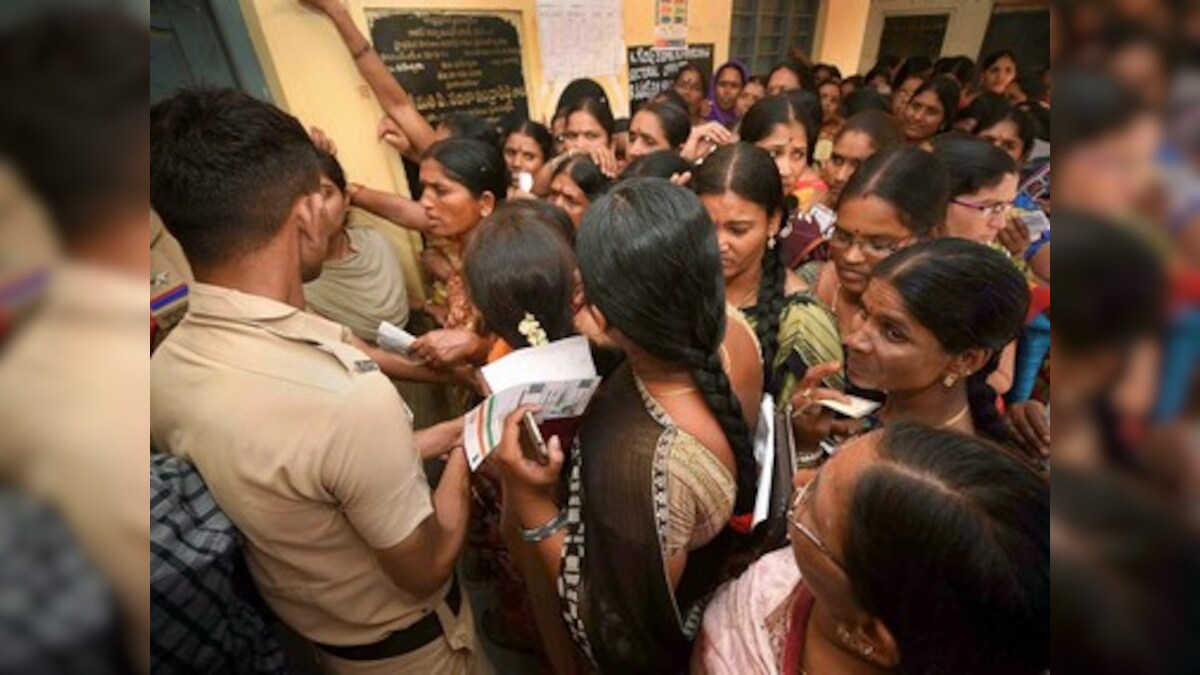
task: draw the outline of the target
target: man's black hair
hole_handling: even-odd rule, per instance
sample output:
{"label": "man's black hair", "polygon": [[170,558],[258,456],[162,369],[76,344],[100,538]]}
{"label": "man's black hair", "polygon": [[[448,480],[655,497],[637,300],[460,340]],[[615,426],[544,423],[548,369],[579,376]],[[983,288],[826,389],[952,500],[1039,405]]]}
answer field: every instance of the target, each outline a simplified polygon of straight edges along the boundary
{"label": "man's black hair", "polygon": [[150,108],[151,153],[150,174],[152,204],[182,247],[193,269],[216,265],[257,249],[276,235],[299,196],[319,190],[319,172],[316,150],[300,121],[272,105],[233,89],[196,89],[184,91]]}

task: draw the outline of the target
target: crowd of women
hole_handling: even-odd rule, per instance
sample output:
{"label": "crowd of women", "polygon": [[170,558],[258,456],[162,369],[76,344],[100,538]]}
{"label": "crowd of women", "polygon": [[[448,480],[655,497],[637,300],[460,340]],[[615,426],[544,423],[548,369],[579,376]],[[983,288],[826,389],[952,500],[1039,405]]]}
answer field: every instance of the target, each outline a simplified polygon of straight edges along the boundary
{"label": "crowd of women", "polygon": [[[501,600],[479,623],[493,642],[526,652],[556,672],[1039,674],[1050,668],[1049,375],[1033,329],[1048,318],[1050,278],[1050,71],[1022,78],[1012,51],[972,58],[884,58],[867,74],[843,77],[836,67],[793,59],[758,77],[732,61],[710,74],[694,63],[680,69],[673,85],[619,123],[604,89],[588,79],[567,86],[546,124],[512,117],[495,126],[465,114],[427,122],[339,4],[330,0],[303,0],[329,17],[385,113],[378,136],[416,167],[412,198],[348,181],[331,138],[311,130],[321,158],[324,215],[336,230],[321,275],[304,285],[308,309],[350,327],[359,345],[398,386],[422,427],[453,419],[481,396],[478,369],[522,348],[580,335],[588,339],[604,382],[575,432],[549,437],[547,462],[521,449],[523,407],[508,417],[498,449],[472,477],[472,520],[462,566],[467,588],[489,586]],[[1155,265],[1154,243],[1124,226],[1150,194],[1161,122],[1152,77],[1114,52],[1055,74],[1061,104],[1054,219],[1068,239],[1096,241],[1080,268],[1102,270],[1108,256]],[[1099,463],[1157,393],[1137,365],[1137,339],[1156,321],[1154,284],[1126,279],[1105,287],[1097,304],[1073,303],[1062,328],[1070,353],[1050,347],[1057,372],[1078,376],[1055,405],[1061,426],[1056,461]],[[423,236],[422,270],[432,283],[426,301],[405,294],[403,272],[380,233],[354,221],[354,206]],[[755,518],[758,485],[776,470],[755,455],[764,428],[788,456],[783,505]],[[381,320],[418,335],[407,356],[378,347]],[[1116,382],[1125,387],[1101,416],[1093,403]]]}

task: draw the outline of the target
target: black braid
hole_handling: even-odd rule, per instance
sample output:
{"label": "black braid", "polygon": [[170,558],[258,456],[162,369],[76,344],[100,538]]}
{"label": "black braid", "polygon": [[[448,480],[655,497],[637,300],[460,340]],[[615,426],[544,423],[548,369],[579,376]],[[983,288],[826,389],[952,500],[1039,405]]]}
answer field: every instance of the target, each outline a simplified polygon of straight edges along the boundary
{"label": "black braid", "polygon": [[691,373],[706,402],[720,424],[733,451],[737,470],[737,489],[734,514],[745,514],[753,510],[757,477],[757,463],[754,456],[752,435],[743,413],[739,400],[735,395],[718,353],[698,354],[691,361]]}
{"label": "black braid", "polygon": [[779,331],[782,313],[786,299],[785,295],[786,269],[776,249],[768,248],[764,254],[762,264],[762,273],[754,315],[755,332],[762,349],[764,374],[764,390],[775,395],[780,383],[776,381],[774,363],[779,345]]}
{"label": "black braid", "polygon": [[[795,197],[790,195],[785,200],[783,185],[776,164],[765,151],[747,143],[737,143],[720,148],[695,170],[690,184],[698,195],[720,195],[731,193],[742,199],[761,207],[768,217],[768,230],[773,218],[782,226],[797,203]],[[767,248],[762,259],[758,299],[752,316],[758,341],[762,347],[765,371],[764,386],[766,391],[776,394],[779,384],[776,380],[773,366],[779,346],[779,326],[785,303],[786,266],[775,249]]]}
{"label": "black braid", "polygon": [[982,369],[968,377],[966,382],[968,399],[972,421],[976,432],[1002,444],[1012,445],[1014,440],[997,407],[997,391],[986,381],[998,367],[1002,351],[997,350]]}
{"label": "black braid", "polygon": [[578,231],[579,268],[588,300],[601,311],[613,328],[619,329],[629,341],[652,356],[688,370],[731,446],[736,460],[738,488],[734,509],[740,517],[752,512],[757,471],[751,433],[719,357],[728,319],[720,254],[712,220],[697,196],[660,178],[634,178],[622,182],[590,206]]}

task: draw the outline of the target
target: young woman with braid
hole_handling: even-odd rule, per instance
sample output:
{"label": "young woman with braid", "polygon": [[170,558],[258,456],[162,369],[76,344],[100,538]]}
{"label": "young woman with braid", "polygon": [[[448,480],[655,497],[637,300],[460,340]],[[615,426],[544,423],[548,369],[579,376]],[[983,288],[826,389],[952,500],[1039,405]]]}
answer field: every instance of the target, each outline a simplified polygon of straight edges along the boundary
{"label": "young woman with braid", "polygon": [[[887,393],[886,402],[867,427],[908,421],[980,436],[1015,448],[1018,444],[997,408],[997,394],[987,380],[996,370],[1004,348],[1021,332],[1031,296],[1024,277],[1002,253],[985,245],[957,238],[944,238],[912,245],[876,265],[862,297],[862,318],[857,328],[846,336],[848,380],[859,387]],[[812,450],[829,436],[834,414],[818,405],[822,399],[837,398],[837,393],[825,390],[801,391],[792,401],[798,413],[793,422],[799,447]]]}
{"label": "young woman with braid", "polygon": [[[567,644],[570,649],[552,656],[557,672],[686,673],[690,647],[706,599],[717,586],[749,522],[757,476],[750,432],[754,421],[744,417],[739,382],[762,387],[756,359],[739,364],[737,354],[754,353],[753,335],[741,323],[728,321],[719,252],[710,217],[694,194],[661,178],[627,180],[591,206],[578,233],[577,249],[583,288],[577,300],[576,326],[595,343],[620,346],[628,358],[602,385],[588,409],[567,463],[557,437],[549,440],[550,460],[546,467],[523,456],[518,439],[522,408],[508,418],[500,447],[492,454],[504,478],[506,515],[522,527],[524,574],[535,589],[557,581],[562,603],[538,603],[539,625],[548,645]],[[560,477],[568,478],[565,494],[560,494]]]}
{"label": "young woman with braid", "polygon": [[[725,282],[726,303],[742,311],[755,329],[763,354],[765,390],[780,404],[785,404],[810,366],[842,361],[842,346],[834,318],[809,291],[808,285],[782,263],[776,243],[786,209],[779,172],[767,152],[744,142],[720,148],[695,170],[690,183],[715,223]],[[843,380],[838,372],[825,379],[825,386],[840,388]]]}

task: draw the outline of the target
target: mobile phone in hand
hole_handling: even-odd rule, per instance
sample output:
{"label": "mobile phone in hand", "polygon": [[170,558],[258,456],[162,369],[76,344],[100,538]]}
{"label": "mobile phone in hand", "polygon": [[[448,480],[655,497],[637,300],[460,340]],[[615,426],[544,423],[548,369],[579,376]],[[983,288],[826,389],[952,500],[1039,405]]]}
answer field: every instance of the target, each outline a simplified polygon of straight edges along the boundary
{"label": "mobile phone in hand", "polygon": [[520,442],[523,455],[528,459],[535,461],[544,466],[549,463],[549,455],[548,448],[535,419],[532,413],[527,411],[523,416],[521,423]]}

